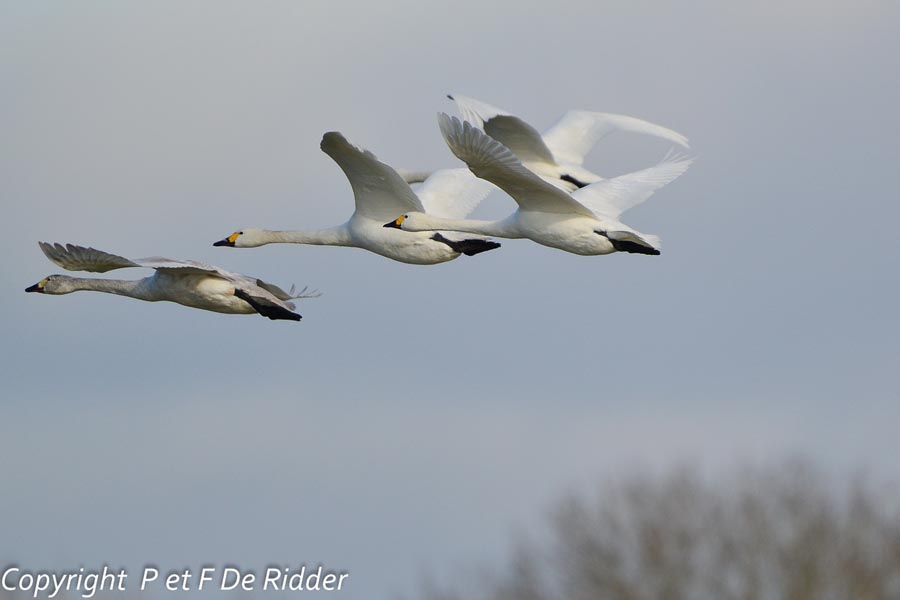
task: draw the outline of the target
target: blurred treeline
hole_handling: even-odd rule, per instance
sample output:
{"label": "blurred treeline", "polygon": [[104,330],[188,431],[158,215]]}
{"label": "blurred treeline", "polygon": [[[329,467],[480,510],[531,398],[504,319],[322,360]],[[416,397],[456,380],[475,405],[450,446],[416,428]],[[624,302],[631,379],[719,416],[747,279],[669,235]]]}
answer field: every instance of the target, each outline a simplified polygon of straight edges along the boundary
{"label": "blurred treeline", "polygon": [[778,468],[746,469],[717,478],[703,478],[687,468],[664,476],[636,475],[605,485],[595,495],[572,495],[558,502],[550,512],[546,535],[532,533],[518,545],[500,572],[456,576],[451,583],[425,582],[415,597],[428,600],[900,600],[900,494],[896,488],[878,488],[862,476],[840,482],[825,476],[807,463],[795,462]]}

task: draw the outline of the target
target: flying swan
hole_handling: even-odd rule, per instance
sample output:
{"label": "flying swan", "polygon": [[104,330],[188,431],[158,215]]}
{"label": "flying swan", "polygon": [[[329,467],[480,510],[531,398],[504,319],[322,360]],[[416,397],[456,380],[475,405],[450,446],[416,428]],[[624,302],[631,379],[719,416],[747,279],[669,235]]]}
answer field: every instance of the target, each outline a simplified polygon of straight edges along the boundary
{"label": "flying swan", "polygon": [[245,228],[213,244],[214,246],[255,247],[273,243],[289,243],[358,247],[403,263],[426,265],[441,263],[457,258],[462,254],[470,256],[499,247],[498,243],[483,238],[443,232],[414,233],[391,231],[382,227],[384,221],[405,212],[416,211],[446,218],[460,219],[466,216],[492,191],[493,186],[475,177],[466,169],[441,170],[429,175],[418,191],[414,191],[393,168],[381,162],[370,152],[354,146],[339,132],[329,132],[324,135],[320,146],[343,170],[352,187],[356,208],[348,221],[336,227],[315,231],[272,231],[255,228]]}
{"label": "flying swan", "polygon": [[[580,110],[570,110],[552,127],[543,134],[522,119],[487,103],[457,94],[447,96],[455,102],[462,119],[481,129],[512,151],[526,167],[560,188],[571,191],[604,179],[583,167],[584,158],[600,140],[615,131],[626,131],[656,136],[687,148],[689,144],[686,137],[672,130],[641,119],[624,115]],[[404,178],[411,182],[419,181],[428,174],[423,172],[403,171]]]}
{"label": "flying swan", "polygon": [[256,278],[225,271],[217,267],[193,261],[180,261],[157,257],[132,260],[98,250],[70,244],[65,245],[39,242],[40,249],[53,262],[66,270],[104,273],[116,269],[138,267],[156,269],[154,275],[138,280],[119,280],[69,277],[65,275],[50,275],[24,291],[57,295],[86,290],[115,294],[152,302],[168,301],[199,309],[228,314],[259,314],[273,320],[300,320],[291,299],[318,297],[318,292],[306,293],[306,287],[297,294],[293,286],[290,292]]}
{"label": "flying swan", "polygon": [[474,174],[498,186],[518,203],[519,209],[506,219],[497,221],[455,220],[441,219],[417,212],[408,212],[382,226],[410,231],[451,230],[505,238],[527,238],[546,246],[581,255],[603,255],[618,251],[654,255],[660,254],[660,242],[657,236],[640,233],[619,221],[620,214],[649,198],[655,190],[671,182],[687,170],[693,159],[677,158],[667,159],[653,167],[589,185],[570,194],[547,182],[525,167],[512,151],[470,124],[441,113],[438,118],[441,131],[452,152],[467,164]]}

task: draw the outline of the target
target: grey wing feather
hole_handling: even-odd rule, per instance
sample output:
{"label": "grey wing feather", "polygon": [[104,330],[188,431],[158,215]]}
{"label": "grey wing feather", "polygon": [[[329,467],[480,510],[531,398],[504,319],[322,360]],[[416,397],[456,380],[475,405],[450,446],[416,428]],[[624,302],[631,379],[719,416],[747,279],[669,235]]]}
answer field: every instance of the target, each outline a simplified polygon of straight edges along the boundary
{"label": "grey wing feather", "polygon": [[491,182],[508,194],[517,202],[522,210],[565,214],[572,213],[587,216],[593,216],[590,210],[580,204],[568,194],[547,182],[523,165],[513,152],[498,141],[468,123],[462,123],[457,119],[441,113],[438,118],[441,131],[447,144],[455,155],[466,163],[475,175]]}
{"label": "grey wing feather", "polygon": [[506,111],[476,99],[452,93],[449,97],[455,102],[463,120],[479,128],[511,150],[522,162],[555,164],[554,156],[536,129],[520,118]]}
{"label": "grey wing feather", "polygon": [[248,278],[244,276],[226,271],[212,265],[196,261],[171,259],[163,257],[149,257],[147,258],[137,259],[134,261],[138,266],[180,274],[201,274],[237,282],[249,279],[252,282],[254,278]]}
{"label": "grey wing feather", "polygon": [[101,251],[90,247],[86,247],[70,244],[63,245],[58,243],[52,244],[44,242],[39,242],[39,246],[46,257],[59,266],[67,270],[103,273],[112,270],[123,268],[139,267],[144,266],[126,258]]}
{"label": "grey wing feather", "polygon": [[557,164],[553,154],[547,146],[538,131],[526,122],[517,117],[500,115],[484,122],[484,131],[489,135],[502,143],[508,148],[522,161],[526,163],[538,163]]}

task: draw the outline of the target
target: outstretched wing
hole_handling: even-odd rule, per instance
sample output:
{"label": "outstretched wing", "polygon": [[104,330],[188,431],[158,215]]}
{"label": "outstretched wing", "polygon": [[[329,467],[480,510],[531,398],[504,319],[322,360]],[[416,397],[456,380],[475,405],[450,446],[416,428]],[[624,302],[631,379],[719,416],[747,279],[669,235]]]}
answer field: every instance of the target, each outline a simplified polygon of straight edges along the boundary
{"label": "outstretched wing", "polygon": [[495,187],[486,180],[477,178],[469,169],[464,168],[439,170],[430,175],[416,192],[427,213],[437,217],[451,219],[462,219],[469,215],[478,205]]}
{"label": "outstretched wing", "polygon": [[89,247],[84,247],[72,244],[63,245],[58,243],[54,244],[39,242],[39,246],[47,257],[56,264],[68,270],[94,272],[101,273],[122,268],[136,267],[175,271],[182,274],[195,273],[208,275],[236,281],[240,280],[242,276],[228,272],[211,265],[194,261],[184,261],[158,257],[154,257],[131,260]]}
{"label": "outstretched wing", "polygon": [[498,141],[468,123],[464,123],[443,113],[438,116],[440,128],[446,142],[454,154],[466,163],[475,175],[496,185],[512,197],[519,205],[521,210],[543,212],[593,216],[590,210],[581,205],[568,194],[549,183],[525,167],[515,154]]}
{"label": "outstretched wing", "polygon": [[353,145],[339,132],[328,132],[323,136],[320,148],[338,164],[349,180],[354,193],[357,214],[379,220],[387,220],[407,212],[424,210],[419,200],[411,188],[393,168],[381,162],[370,152],[361,149]]}
{"label": "outstretched wing", "polygon": [[672,157],[664,160],[656,166],[613,178],[597,182],[573,192],[572,197],[598,215],[616,221],[623,212],[645,201],[658,189],[673,181],[685,172],[695,159],[682,157]]}
{"label": "outstretched wing", "polygon": [[521,119],[503,110],[477,100],[463,96],[454,94],[449,96],[456,104],[462,118],[477,127],[482,129],[490,136],[511,150],[522,162],[556,164],[553,154],[536,129]]}
{"label": "outstretched wing", "polygon": [[560,120],[543,135],[543,141],[550,150],[557,161],[580,164],[598,141],[613,132],[619,130],[656,136],[687,148],[689,145],[686,137],[672,130],[638,118],[623,115],[577,110],[567,112]]}
{"label": "outstretched wing", "polygon": [[244,276],[226,271],[215,266],[200,262],[188,260],[179,260],[160,257],[148,257],[134,260],[139,266],[179,275],[200,274],[224,279],[235,282],[241,281]]}
{"label": "outstretched wing", "polygon": [[83,247],[71,244],[62,245],[58,243],[52,244],[44,242],[39,242],[39,246],[46,257],[62,268],[73,271],[81,271],[101,273],[117,269],[143,266],[121,256],[108,253],[89,247]]}

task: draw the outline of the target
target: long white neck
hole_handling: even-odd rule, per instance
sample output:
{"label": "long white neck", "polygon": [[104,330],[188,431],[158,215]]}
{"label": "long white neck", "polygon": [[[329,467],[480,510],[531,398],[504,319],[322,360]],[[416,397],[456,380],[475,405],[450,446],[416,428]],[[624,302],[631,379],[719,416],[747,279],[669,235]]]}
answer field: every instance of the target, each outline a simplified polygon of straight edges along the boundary
{"label": "long white neck", "polygon": [[118,295],[150,301],[158,300],[150,283],[151,277],[143,279],[134,280],[94,279],[96,278],[71,278],[70,283],[72,287],[72,291],[93,291]]}
{"label": "long white neck", "polygon": [[407,231],[452,231],[504,238],[519,238],[523,237],[515,223],[513,217],[497,221],[469,220],[446,219],[420,214],[415,220],[415,224],[404,224],[402,228]]}
{"label": "long white neck", "polygon": [[349,233],[344,225],[321,230],[303,231],[272,231],[266,230],[261,235],[262,241],[262,245],[274,243],[287,243],[317,245],[326,245],[343,246],[350,245],[351,241]]}

